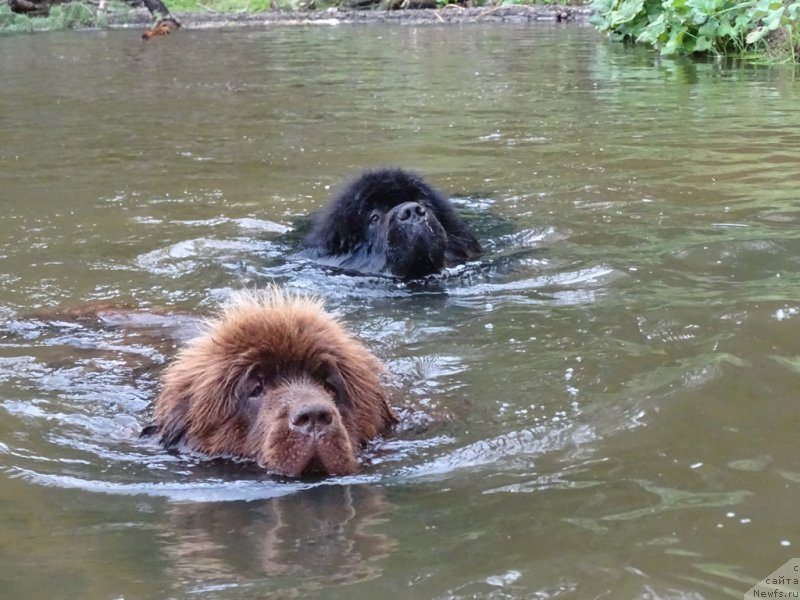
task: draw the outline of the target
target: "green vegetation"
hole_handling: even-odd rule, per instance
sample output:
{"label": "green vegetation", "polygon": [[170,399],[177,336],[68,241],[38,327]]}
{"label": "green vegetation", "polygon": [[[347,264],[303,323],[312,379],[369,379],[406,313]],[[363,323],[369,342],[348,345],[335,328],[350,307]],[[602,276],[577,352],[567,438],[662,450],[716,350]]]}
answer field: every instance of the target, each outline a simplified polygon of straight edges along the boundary
{"label": "green vegetation", "polygon": [[291,0],[280,0],[276,2],[272,2],[272,0],[210,0],[206,1],[200,0],[167,0],[165,3],[171,11],[178,12],[204,12],[208,11],[224,13],[257,12],[269,11],[274,4],[282,9],[293,9],[298,8],[293,4],[299,4],[303,1],[294,2]]}
{"label": "green vegetation", "polygon": [[[474,3],[476,6],[489,5],[508,5],[512,4],[525,5],[549,5],[572,6],[584,6],[589,4],[589,0],[499,0],[495,1],[487,0]],[[449,3],[456,3],[452,1]]]}
{"label": "green vegetation", "polygon": [[33,18],[12,12],[7,4],[0,5],[0,32],[30,32],[51,31],[85,27],[103,27],[107,25],[105,15],[98,15],[93,7],[79,2],[69,2],[69,3],[53,6],[50,10],[48,16],[35,17]]}
{"label": "green vegetation", "polygon": [[591,5],[594,11],[592,21],[600,30],[609,32],[618,39],[654,45],[664,55],[703,53],[757,57],[767,57],[773,60],[797,60],[800,47],[800,20],[800,1],[783,0],[754,0],[750,1],[726,0],[593,0]]}
{"label": "green vegetation", "polygon": [[[0,33],[50,31],[86,27],[103,27],[107,25],[107,17],[97,13],[95,5],[77,0],[61,5],[53,5],[48,16],[29,16],[12,12],[5,0],[0,0]],[[333,7],[348,8],[358,4],[357,0],[167,0],[165,3],[170,11],[181,13],[247,13],[264,12],[277,9],[293,11],[318,10]],[[491,6],[515,4],[534,4],[586,5],[590,0],[436,0],[437,6],[443,7],[449,4],[468,4],[472,6]],[[129,9],[124,0],[112,0],[108,5],[107,12],[125,13]],[[386,8],[390,3],[399,5],[403,0],[376,0],[373,6],[364,6],[368,8]]]}
{"label": "green vegetation", "polygon": [[[323,9],[331,7],[349,8],[353,6],[353,0],[167,0],[166,4],[174,12],[201,12],[208,11],[224,13],[257,12],[268,11],[274,8],[285,10],[304,10]],[[516,4],[539,5],[586,5],[589,0],[469,0],[469,4],[475,6],[490,6]],[[436,0],[437,6],[442,7],[449,4],[464,4],[465,0]],[[383,2],[376,0],[374,7],[379,8],[388,4],[400,6],[401,1],[384,0]]]}

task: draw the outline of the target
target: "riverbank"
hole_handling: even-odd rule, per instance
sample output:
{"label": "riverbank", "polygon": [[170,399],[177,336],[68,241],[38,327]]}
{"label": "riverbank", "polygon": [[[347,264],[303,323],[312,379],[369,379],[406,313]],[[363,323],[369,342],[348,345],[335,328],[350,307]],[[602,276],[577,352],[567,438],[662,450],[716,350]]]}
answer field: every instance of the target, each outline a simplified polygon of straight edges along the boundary
{"label": "riverbank", "polygon": [[[403,25],[490,23],[565,22],[569,21],[588,22],[592,10],[587,6],[537,5],[514,5],[487,7],[466,8],[450,5],[440,9],[384,10],[358,10],[333,8],[317,11],[272,11],[255,13],[183,12],[173,12],[185,28],[198,29],[292,25],[317,25],[391,23]],[[126,14],[109,15],[108,24],[109,28],[138,28],[152,25],[152,16],[145,10],[131,10]]]}

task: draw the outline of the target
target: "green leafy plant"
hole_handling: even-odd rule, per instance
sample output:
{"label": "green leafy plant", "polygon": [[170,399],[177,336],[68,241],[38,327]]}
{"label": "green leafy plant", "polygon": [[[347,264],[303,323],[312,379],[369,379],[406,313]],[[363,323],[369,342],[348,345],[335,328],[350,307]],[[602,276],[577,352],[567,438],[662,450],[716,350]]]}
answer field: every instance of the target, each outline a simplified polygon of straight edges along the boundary
{"label": "green leafy plant", "polygon": [[97,21],[95,11],[90,7],[85,4],[77,2],[71,2],[66,4],[56,6],[51,9],[49,17],[54,28],[59,29],[67,29],[83,27],[92,27],[97,25]]}
{"label": "green leafy plant", "polygon": [[14,13],[7,5],[0,5],[0,32],[9,33],[15,33],[28,32],[32,31],[32,22],[28,17]]}
{"label": "green leafy plant", "polygon": [[0,6],[0,32],[9,33],[53,31],[84,27],[97,27],[103,25],[104,17],[97,15],[93,7],[77,2],[71,2],[51,7],[48,16],[31,18],[25,15],[17,14],[11,11],[7,5]]}
{"label": "green leafy plant", "polygon": [[[701,53],[728,54],[735,53],[740,54],[760,46],[765,47],[772,38],[789,40],[789,50],[794,57],[794,39],[800,10],[800,2],[784,0],[754,0],[743,2],[732,0],[592,0],[594,13],[592,21],[595,26],[622,40],[651,44],[666,55]],[[773,35],[780,30],[784,35]]]}

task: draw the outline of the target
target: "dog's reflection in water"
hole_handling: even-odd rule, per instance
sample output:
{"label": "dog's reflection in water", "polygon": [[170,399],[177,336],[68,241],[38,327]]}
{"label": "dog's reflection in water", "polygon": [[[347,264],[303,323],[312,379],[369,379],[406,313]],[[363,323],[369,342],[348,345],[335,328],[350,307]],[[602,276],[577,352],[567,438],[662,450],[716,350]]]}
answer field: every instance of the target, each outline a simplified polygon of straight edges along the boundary
{"label": "dog's reflection in water", "polygon": [[291,597],[339,584],[347,584],[371,580],[381,575],[383,561],[394,550],[395,542],[380,530],[392,507],[381,490],[369,486],[321,485],[298,493],[258,502],[191,504],[176,504],[171,511],[168,530],[164,535],[166,552],[172,560],[178,579],[197,587],[239,585],[252,589],[260,597]]}

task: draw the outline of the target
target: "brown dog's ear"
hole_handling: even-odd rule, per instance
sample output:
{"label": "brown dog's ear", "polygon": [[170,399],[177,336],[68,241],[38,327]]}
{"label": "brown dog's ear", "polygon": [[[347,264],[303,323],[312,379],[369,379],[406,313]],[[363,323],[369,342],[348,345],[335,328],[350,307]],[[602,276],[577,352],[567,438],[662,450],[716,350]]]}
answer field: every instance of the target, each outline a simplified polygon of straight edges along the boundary
{"label": "brown dog's ear", "polygon": [[159,435],[161,444],[168,448],[173,447],[185,441],[189,426],[187,417],[188,407],[188,402],[172,404],[169,413],[163,419],[152,426],[155,430],[154,433]]}
{"label": "brown dog's ear", "polygon": [[161,443],[166,447],[173,447],[184,441],[188,429],[188,425],[184,423],[179,425],[177,424],[164,431],[161,438]]}
{"label": "brown dog's ear", "polygon": [[155,436],[158,432],[158,426],[154,423],[150,423],[145,426],[142,430],[139,435],[139,439],[141,439]]}

